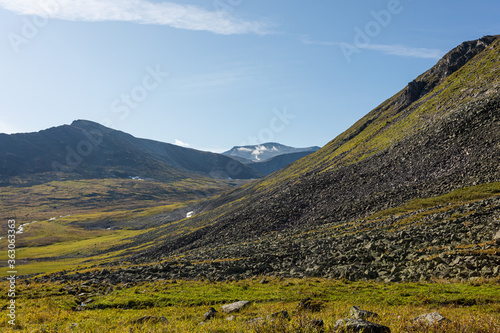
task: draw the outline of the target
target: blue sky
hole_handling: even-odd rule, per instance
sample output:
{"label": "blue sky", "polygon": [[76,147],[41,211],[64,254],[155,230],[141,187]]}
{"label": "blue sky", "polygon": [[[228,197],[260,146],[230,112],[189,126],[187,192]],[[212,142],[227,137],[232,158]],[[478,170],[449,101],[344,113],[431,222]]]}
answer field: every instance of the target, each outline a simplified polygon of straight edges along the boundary
{"label": "blue sky", "polygon": [[435,64],[442,55],[463,41],[500,33],[500,3],[496,0],[465,1],[389,0],[352,1],[342,0],[289,1],[279,0],[184,0],[0,0],[0,133],[29,132],[69,123],[77,119],[88,119],[142,137],[219,152],[229,149],[234,145],[253,144],[274,141],[297,147],[324,145],[376,106],[400,90],[410,81]]}

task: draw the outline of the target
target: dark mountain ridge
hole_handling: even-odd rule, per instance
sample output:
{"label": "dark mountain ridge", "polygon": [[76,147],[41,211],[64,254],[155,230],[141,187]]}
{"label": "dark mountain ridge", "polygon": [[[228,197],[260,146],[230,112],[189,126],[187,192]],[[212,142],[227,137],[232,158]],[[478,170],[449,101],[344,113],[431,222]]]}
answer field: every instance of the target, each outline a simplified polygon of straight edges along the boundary
{"label": "dark mountain ridge", "polygon": [[149,178],[165,182],[173,181],[180,178],[195,178],[199,177],[244,179],[257,178],[261,176],[258,172],[228,157],[218,154],[199,151],[156,141],[136,138],[123,132],[111,129],[90,121],[78,120],[71,124],[52,128],[35,133],[11,134],[13,135],[0,134],[0,184],[4,185],[41,183],[55,180],[103,178],[127,178],[134,177]]}

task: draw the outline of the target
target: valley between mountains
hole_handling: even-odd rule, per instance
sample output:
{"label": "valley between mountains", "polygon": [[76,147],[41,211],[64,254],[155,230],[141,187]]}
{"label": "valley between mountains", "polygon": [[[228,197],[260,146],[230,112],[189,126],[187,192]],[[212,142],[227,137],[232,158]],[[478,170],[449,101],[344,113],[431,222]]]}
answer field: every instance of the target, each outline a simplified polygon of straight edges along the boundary
{"label": "valley between mountains", "polygon": [[[300,295],[315,297],[301,287],[304,282],[313,290],[314,281],[340,281],[352,292],[386,285],[397,294],[398,283],[420,288],[430,281],[478,284],[484,282],[490,289],[480,300],[467,296],[462,301],[476,303],[468,305],[495,304],[486,311],[498,314],[500,256],[500,36],[486,36],[477,40],[465,42],[449,52],[435,65],[323,147],[296,149],[273,143],[235,148],[223,154],[208,153],[143,139],[84,120],[36,133],[0,135],[0,195],[2,216],[15,219],[23,228],[17,243],[17,269],[27,285],[47,286],[62,285],[60,289],[49,287],[45,296],[83,294],[82,298],[102,297],[88,308],[96,310],[109,308],[142,309],[170,305],[161,301],[140,305],[128,304],[116,294],[116,302],[105,298],[119,285],[125,290],[134,286],[135,296],[142,300],[143,285],[175,289],[178,280],[200,298],[192,306],[225,303],[256,294],[246,294],[244,284],[258,294],[270,280],[273,288],[283,288],[281,281]],[[198,295],[198,283],[206,288],[212,283],[230,283],[231,296],[210,300],[202,293]],[[427,300],[417,299],[411,301],[420,306],[445,306],[433,298],[434,289]],[[281,301],[287,306],[298,301],[300,296],[289,294]],[[500,332],[498,321],[488,328],[474,332]],[[65,300],[62,308],[75,310],[76,304]],[[276,301],[280,296],[261,296],[263,302]],[[318,291],[315,296],[328,303],[331,299]],[[392,306],[404,304],[399,299],[385,305]],[[7,248],[7,240],[3,238],[0,247]],[[454,297],[450,304],[460,304]],[[158,313],[156,325],[161,325]]]}

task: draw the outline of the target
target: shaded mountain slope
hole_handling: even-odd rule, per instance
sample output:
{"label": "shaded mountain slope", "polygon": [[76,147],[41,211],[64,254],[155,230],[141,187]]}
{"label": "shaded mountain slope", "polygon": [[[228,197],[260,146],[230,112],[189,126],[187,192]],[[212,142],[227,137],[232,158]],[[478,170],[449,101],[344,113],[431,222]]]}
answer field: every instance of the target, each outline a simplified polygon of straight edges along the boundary
{"label": "shaded mountain slope", "polygon": [[[207,259],[230,258],[247,258],[246,264],[251,273],[259,257],[265,257],[265,269],[256,270],[257,274],[276,272],[276,262],[288,262],[287,267],[304,272],[309,265],[323,267],[343,249],[334,250],[333,238],[344,238],[350,252],[364,253],[364,248],[357,248],[340,226],[358,225],[356,234],[363,246],[368,244],[370,237],[377,235],[376,239],[395,239],[395,233],[408,228],[410,242],[422,243],[416,237],[424,235],[427,240],[440,222],[453,229],[453,218],[438,215],[429,221],[425,217],[412,219],[418,224],[407,223],[400,228],[390,227],[397,216],[386,216],[376,220],[371,228],[368,217],[390,208],[400,207],[413,200],[436,197],[465,187],[500,182],[500,41],[492,36],[463,44],[449,53],[434,67],[417,78],[430,90],[405,107],[412,84],[379,106],[319,151],[270,176],[225,194],[198,207],[197,216],[181,222],[184,229],[172,237],[170,224],[155,232],[163,243],[137,257],[150,259],[180,254],[197,258],[203,253]],[[473,241],[491,241],[498,225],[498,204],[482,200],[476,211],[485,211],[471,220],[482,228],[481,236]],[[328,241],[319,247],[320,239],[311,238],[306,242],[299,235],[310,229],[315,230],[329,226]],[[455,244],[443,233],[438,233],[440,247]],[[276,246],[283,249],[292,246],[291,253],[302,253],[298,258],[281,251],[277,257]],[[467,211],[460,205],[468,205],[460,200],[453,209]],[[493,190],[485,196],[498,197],[498,190]],[[404,250],[413,253],[420,251],[419,246]],[[378,250],[377,255],[387,251],[385,243]],[[301,247],[318,248],[316,252],[306,251]],[[468,235],[465,227],[464,232],[456,237]],[[486,258],[496,265],[496,259]]]}
{"label": "shaded mountain slope", "polygon": [[215,178],[238,178],[242,179],[257,178],[261,175],[240,163],[222,155],[204,152],[155,141],[136,138],[128,134],[88,121],[78,120],[69,125],[60,126],[35,133],[0,135],[0,183],[4,185],[42,183],[54,180],[76,179],[127,178],[134,177],[149,178],[165,182],[188,178],[210,177]]}

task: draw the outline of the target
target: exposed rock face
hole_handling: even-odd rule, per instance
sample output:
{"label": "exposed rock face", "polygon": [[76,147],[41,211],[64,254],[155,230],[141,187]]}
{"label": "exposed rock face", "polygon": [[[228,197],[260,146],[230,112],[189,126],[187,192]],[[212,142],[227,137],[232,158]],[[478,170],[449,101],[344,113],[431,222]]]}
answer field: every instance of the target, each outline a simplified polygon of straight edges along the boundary
{"label": "exposed rock face", "polygon": [[463,43],[449,52],[431,69],[408,84],[401,99],[396,102],[399,106],[400,110],[405,108],[429,92],[446,78],[458,70],[476,55],[481,52],[493,43],[497,37],[495,36],[486,36],[478,40],[468,41]]}

